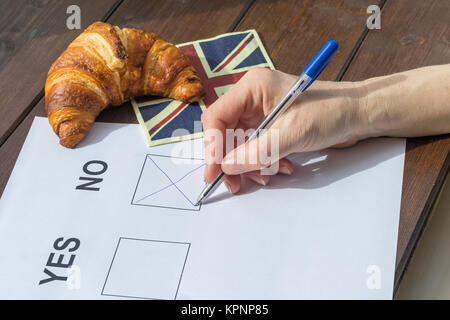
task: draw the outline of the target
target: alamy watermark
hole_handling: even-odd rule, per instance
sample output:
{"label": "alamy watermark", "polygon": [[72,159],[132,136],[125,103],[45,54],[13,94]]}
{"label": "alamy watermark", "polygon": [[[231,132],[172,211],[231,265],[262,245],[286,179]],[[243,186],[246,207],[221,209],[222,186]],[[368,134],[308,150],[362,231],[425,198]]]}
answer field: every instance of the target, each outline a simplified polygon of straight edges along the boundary
{"label": "alamy watermark", "polygon": [[367,28],[370,30],[377,29],[381,29],[381,10],[379,6],[377,5],[369,5],[366,10],[367,14],[372,14],[367,18],[366,22]]}
{"label": "alamy watermark", "polygon": [[[257,139],[252,142],[247,142],[249,138],[253,133],[254,129],[245,130],[239,128],[235,129],[226,129],[224,132],[218,129],[206,129],[203,133],[206,152],[205,159],[206,164],[221,164],[225,156],[238,147],[240,151],[234,153],[232,164],[238,165],[255,165],[259,167],[262,175],[273,175],[278,173],[279,167],[278,161],[280,156],[280,141],[279,130],[274,129],[261,131]],[[193,142],[189,144],[177,145],[172,149],[172,161],[179,162],[186,161],[179,158],[190,158],[195,154],[201,154],[203,150],[196,150],[196,148],[202,148],[201,144],[197,144]],[[177,137],[192,134],[187,129],[177,129],[172,133],[172,137]],[[194,121],[194,132],[200,132],[202,128],[201,121]]]}
{"label": "alamy watermark", "polygon": [[66,13],[69,14],[66,21],[66,25],[69,30],[72,30],[77,29],[77,30],[81,29],[81,10],[79,6],[77,5],[71,5],[67,7]]}
{"label": "alamy watermark", "polygon": [[377,290],[381,289],[381,268],[377,265],[369,265],[366,270],[367,274],[369,274],[369,275],[366,280],[366,285],[369,290]]}
{"label": "alamy watermark", "polygon": [[76,265],[71,265],[67,270],[67,276],[66,285],[69,290],[79,290],[81,287],[81,271],[80,267]]}

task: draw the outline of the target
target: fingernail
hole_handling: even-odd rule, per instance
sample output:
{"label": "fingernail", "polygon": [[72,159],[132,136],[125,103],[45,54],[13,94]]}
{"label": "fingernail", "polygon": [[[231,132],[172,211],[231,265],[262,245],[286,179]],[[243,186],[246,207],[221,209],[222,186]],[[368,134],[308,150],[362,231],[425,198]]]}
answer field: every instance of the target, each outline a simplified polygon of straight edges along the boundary
{"label": "fingernail", "polygon": [[229,154],[225,156],[222,161],[222,164],[229,165],[234,165],[238,162],[235,159],[235,158],[234,154]]}
{"label": "fingernail", "polygon": [[224,181],[224,183],[229,192],[233,194],[231,186],[228,181]]}
{"label": "fingernail", "polygon": [[279,171],[279,173],[287,175],[291,175],[293,171],[288,167],[284,166],[280,166]]}
{"label": "fingernail", "polygon": [[255,182],[261,185],[266,186],[267,184],[267,182],[259,175],[253,175],[249,174],[248,177]]}

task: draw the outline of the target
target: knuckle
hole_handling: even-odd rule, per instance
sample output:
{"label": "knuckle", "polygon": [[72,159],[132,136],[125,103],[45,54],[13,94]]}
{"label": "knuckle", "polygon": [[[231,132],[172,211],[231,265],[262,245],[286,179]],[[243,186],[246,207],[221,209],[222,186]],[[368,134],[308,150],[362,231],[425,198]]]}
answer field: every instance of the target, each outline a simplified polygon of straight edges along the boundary
{"label": "knuckle", "polygon": [[201,119],[202,123],[204,123],[208,121],[210,117],[210,115],[209,117],[210,111],[207,111],[210,109],[206,109],[201,115]]}
{"label": "knuckle", "polygon": [[271,73],[271,70],[268,69],[263,67],[257,67],[248,71],[246,75],[248,75],[248,77],[255,78],[257,79],[262,76],[266,76]]}

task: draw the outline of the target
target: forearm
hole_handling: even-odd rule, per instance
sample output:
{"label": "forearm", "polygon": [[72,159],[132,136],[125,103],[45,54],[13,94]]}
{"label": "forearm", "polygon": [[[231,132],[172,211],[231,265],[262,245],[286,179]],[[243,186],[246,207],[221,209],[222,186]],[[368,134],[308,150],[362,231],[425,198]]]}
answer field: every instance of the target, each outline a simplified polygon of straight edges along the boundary
{"label": "forearm", "polygon": [[369,137],[383,136],[410,137],[442,134],[450,132],[450,64],[425,67],[391,75],[369,79],[361,82],[365,92],[362,98],[362,111],[366,129],[364,136]]}

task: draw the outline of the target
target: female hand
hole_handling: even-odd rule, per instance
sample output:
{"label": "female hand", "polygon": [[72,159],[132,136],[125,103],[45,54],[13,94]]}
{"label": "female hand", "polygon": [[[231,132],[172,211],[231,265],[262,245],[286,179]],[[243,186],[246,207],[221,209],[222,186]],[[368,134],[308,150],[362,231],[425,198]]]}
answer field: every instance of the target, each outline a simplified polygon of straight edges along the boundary
{"label": "female hand", "polygon": [[[209,107],[201,116],[204,130],[206,167],[204,176],[205,182],[212,182],[222,170],[226,174],[225,183],[230,192],[239,193],[242,175],[262,185],[269,183],[270,176],[260,170],[270,165],[276,164],[274,173],[291,174],[293,170],[292,163],[284,157],[293,152],[313,151],[333,146],[348,146],[366,137],[364,109],[366,94],[364,86],[357,82],[327,82],[317,81],[293,103],[287,111],[283,113],[267,131],[252,141],[243,143],[235,148],[235,138],[231,133],[256,128],[270,111],[285,95],[296,80],[297,76],[260,68],[251,70],[225,94]],[[225,145],[231,146],[223,159],[226,150]],[[267,157],[262,156],[264,148],[267,153]]]}

